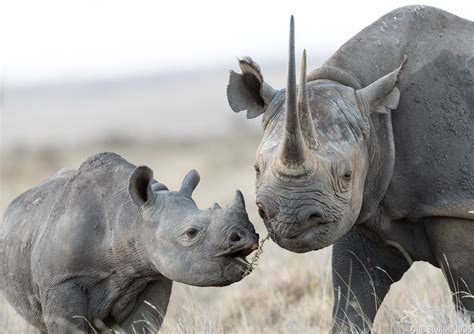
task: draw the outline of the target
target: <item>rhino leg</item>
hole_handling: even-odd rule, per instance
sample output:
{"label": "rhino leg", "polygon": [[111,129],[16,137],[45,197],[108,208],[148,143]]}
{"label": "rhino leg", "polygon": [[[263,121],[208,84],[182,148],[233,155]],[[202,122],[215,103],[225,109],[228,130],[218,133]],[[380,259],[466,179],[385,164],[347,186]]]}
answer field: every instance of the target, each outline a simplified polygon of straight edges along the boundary
{"label": "rhino leg", "polygon": [[76,333],[78,332],[87,333],[93,329],[88,325],[87,312],[87,304],[82,287],[72,282],[67,282],[50,288],[42,293],[40,291],[42,302],[42,312],[45,325],[48,333],[54,334],[65,333]]}
{"label": "rhino leg", "polygon": [[428,218],[425,223],[431,247],[436,258],[439,266],[442,270],[448,282],[450,288],[453,294],[453,299],[457,309],[467,312],[474,323],[474,267],[472,262],[474,251],[474,244],[472,240],[474,233],[474,220],[443,217],[436,217],[434,218]]}
{"label": "rhino leg", "polygon": [[332,263],[334,298],[333,317],[333,332],[346,332],[352,329],[358,330],[369,331],[378,309],[389,289],[391,284],[397,282],[410,267],[408,263],[397,250],[380,242],[367,238],[357,227],[353,228],[333,245]]}
{"label": "rhino leg", "polygon": [[[161,326],[167,310],[172,288],[172,281],[164,277],[160,279],[149,283],[143,292],[137,297],[136,306],[128,318],[123,322],[121,326],[126,333],[156,333]],[[149,304],[154,306],[152,308]]]}

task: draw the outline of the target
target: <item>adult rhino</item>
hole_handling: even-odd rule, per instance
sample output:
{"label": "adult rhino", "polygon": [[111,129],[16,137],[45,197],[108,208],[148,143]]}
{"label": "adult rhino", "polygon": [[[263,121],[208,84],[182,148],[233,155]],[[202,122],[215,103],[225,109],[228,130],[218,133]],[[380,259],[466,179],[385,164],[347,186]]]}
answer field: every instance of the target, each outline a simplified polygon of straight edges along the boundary
{"label": "adult rhino", "polygon": [[[3,223],[0,227],[0,285],[6,298],[19,314],[42,331],[57,333],[98,332],[92,328],[92,324],[101,329],[118,326],[127,333],[143,333],[156,332],[165,316],[173,281],[199,286],[225,286],[241,280],[249,270],[245,257],[258,247],[258,236],[248,218],[242,194],[237,190],[233,205],[222,209],[217,203],[210,210],[199,210],[190,196],[200,180],[196,171],[189,171],[179,191],[169,191],[166,186],[154,180],[152,170],[145,166],[135,166],[114,153],[101,153],[88,158],[79,169],[60,172],[39,186],[29,190],[15,199],[6,210]],[[151,303],[158,312],[150,314],[151,308],[145,302]],[[156,321],[152,329],[146,322],[152,319]]]}
{"label": "adult rhino", "polygon": [[239,61],[242,74],[231,72],[227,93],[229,104],[235,112],[247,110],[247,119],[262,115],[264,134],[256,156],[256,195],[258,208],[271,237],[281,247],[298,253],[316,250],[333,244],[334,331],[352,326],[368,328],[392,283],[398,281],[414,261],[426,261],[444,270],[457,305],[464,307],[474,321],[474,300],[470,291],[474,291],[474,113],[474,23],[436,8],[420,6],[411,6],[397,9],[385,15],[350,39],[320,68],[306,76],[306,55],[302,59],[300,85],[296,87],[294,49],[294,24],[291,18],[287,90],[275,90],[264,80],[259,68],[249,57]]}

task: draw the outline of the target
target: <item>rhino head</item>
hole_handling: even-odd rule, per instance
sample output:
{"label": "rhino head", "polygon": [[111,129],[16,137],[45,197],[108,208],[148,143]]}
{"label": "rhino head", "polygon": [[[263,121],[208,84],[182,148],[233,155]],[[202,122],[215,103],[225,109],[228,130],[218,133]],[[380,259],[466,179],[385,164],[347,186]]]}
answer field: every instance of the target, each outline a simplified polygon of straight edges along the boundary
{"label": "rhino head", "polygon": [[139,221],[137,229],[144,252],[146,258],[159,273],[172,280],[196,286],[224,286],[240,280],[245,276],[248,266],[245,257],[258,248],[258,236],[246,213],[244,200],[241,192],[237,190],[232,204],[227,208],[222,208],[216,203],[208,210],[199,210],[191,196],[200,179],[198,173],[192,169],[185,177],[179,191],[169,191],[167,187],[153,180],[153,173],[151,169],[145,166],[139,166],[132,173],[129,180],[129,192],[133,201],[138,207],[140,212]]}
{"label": "rhino head", "polygon": [[319,249],[330,245],[348,231],[357,221],[364,198],[364,188],[370,161],[374,152],[369,151],[373,141],[372,115],[385,114],[398,107],[399,91],[395,86],[400,68],[375,81],[366,87],[357,89],[333,80],[321,79],[307,82],[306,69],[306,51],[302,57],[300,83],[296,86],[294,23],[292,16],[290,26],[290,38],[287,88],[275,91],[264,79],[257,64],[247,57],[239,61],[242,74],[231,71],[227,92],[229,104],[235,112],[247,110],[247,118],[253,118],[263,114],[262,126],[264,134],[256,155],[256,196],[259,212],[273,240],[282,247],[295,252],[303,252]]}

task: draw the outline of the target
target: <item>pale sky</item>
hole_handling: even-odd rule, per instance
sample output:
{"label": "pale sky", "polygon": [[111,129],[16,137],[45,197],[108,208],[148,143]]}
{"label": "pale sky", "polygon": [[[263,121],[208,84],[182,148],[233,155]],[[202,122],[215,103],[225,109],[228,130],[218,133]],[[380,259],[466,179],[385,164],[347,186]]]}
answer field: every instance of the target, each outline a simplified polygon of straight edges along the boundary
{"label": "pale sky", "polygon": [[[120,1],[116,0],[74,1],[42,1],[0,0],[0,59],[2,66],[2,78],[4,83],[11,84],[67,79],[107,77],[140,72],[168,72],[189,70],[228,64],[233,67],[237,56],[250,55],[258,60],[264,58],[278,61],[286,58],[289,16],[294,13],[296,24],[296,39],[298,51],[307,48],[309,59],[319,52],[331,52],[364,27],[391,10],[413,2],[400,0],[358,1],[259,1],[255,0],[217,1],[202,0],[190,1]],[[424,4],[438,7],[468,19],[474,20],[474,1],[444,0],[425,0]]]}

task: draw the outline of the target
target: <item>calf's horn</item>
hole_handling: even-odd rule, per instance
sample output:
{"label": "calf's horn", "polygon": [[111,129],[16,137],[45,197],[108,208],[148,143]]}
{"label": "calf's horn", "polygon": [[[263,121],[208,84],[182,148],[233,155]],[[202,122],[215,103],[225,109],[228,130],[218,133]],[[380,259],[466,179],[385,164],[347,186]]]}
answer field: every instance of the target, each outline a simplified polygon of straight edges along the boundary
{"label": "calf's horn", "polygon": [[236,190],[234,199],[231,205],[231,207],[236,209],[240,211],[245,211],[245,202],[242,194],[241,191],[237,190]]}
{"label": "calf's horn", "polygon": [[221,207],[216,201],[210,208],[210,210],[222,209],[221,208]]}
{"label": "calf's horn", "polygon": [[194,190],[198,184],[200,180],[200,177],[197,171],[193,169],[188,172],[184,178],[182,184],[180,188],[180,192],[188,196],[191,196]]}

